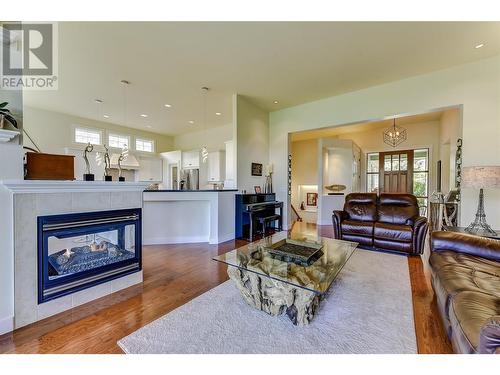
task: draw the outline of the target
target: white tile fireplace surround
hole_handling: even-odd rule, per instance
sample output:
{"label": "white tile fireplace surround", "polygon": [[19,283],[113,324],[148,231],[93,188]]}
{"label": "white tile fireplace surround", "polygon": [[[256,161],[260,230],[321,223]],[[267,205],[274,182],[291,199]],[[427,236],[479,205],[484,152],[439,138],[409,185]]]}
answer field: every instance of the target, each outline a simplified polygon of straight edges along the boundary
{"label": "white tile fireplace surround", "polygon": [[39,304],[38,303],[38,272],[37,217],[49,215],[141,208],[143,204],[142,192],[148,183],[123,182],[45,181],[2,181],[0,187],[0,334],[7,332],[112,293],[138,283],[142,282],[142,271],[137,272]]}

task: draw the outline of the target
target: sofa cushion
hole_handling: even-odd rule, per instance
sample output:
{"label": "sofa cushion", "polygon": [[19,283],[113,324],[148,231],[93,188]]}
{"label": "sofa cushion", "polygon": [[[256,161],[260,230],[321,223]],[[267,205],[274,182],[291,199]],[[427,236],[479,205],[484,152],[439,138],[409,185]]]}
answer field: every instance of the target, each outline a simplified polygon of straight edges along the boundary
{"label": "sofa cushion", "polygon": [[[433,277],[433,284],[440,309],[444,314],[443,319],[449,319],[449,314],[450,302],[453,297],[459,293],[465,291],[471,291],[493,295],[500,295],[500,278],[493,269],[489,270],[481,265],[480,260],[482,259],[478,258],[479,267],[454,263],[442,266],[439,270],[434,268]],[[436,254],[431,254],[432,264],[436,264]],[[469,261],[473,264],[473,259]]]}
{"label": "sofa cushion", "polygon": [[377,222],[374,226],[374,238],[382,239],[399,242],[412,242],[412,227],[407,225],[403,225],[383,223]]}
{"label": "sofa cushion", "polygon": [[475,291],[496,295],[500,295],[500,277],[492,273],[479,270],[474,268],[457,265],[453,266],[446,266],[437,271],[436,274],[439,279],[441,285],[446,290],[447,294],[455,294],[460,291],[466,291],[464,290]]}
{"label": "sofa cushion", "polygon": [[355,235],[347,234],[343,234],[342,236],[342,240],[354,242],[358,243],[359,248],[360,247],[371,248],[373,245],[373,237],[367,237]]}
{"label": "sofa cushion", "polygon": [[478,292],[466,291],[457,294],[452,300],[450,306],[450,321],[452,330],[451,341],[455,351],[463,353],[476,353],[479,345],[481,328],[491,317],[500,315],[500,295],[495,296]]}
{"label": "sofa cushion", "polygon": [[418,202],[415,196],[410,194],[404,194],[382,193],[379,198],[378,213],[378,221],[383,223],[400,224],[409,224],[411,220],[419,214]]}
{"label": "sofa cushion", "polygon": [[412,242],[403,242],[387,240],[387,239],[374,238],[373,242],[376,249],[384,251],[385,250],[403,252],[408,253],[412,253],[413,249]]}
{"label": "sofa cushion", "polygon": [[371,222],[376,221],[377,217],[377,195],[374,193],[351,193],[346,196],[344,207],[344,211],[347,213],[348,219],[358,221],[366,221]]}
{"label": "sofa cushion", "polygon": [[373,222],[363,221],[344,220],[341,225],[342,234],[348,234],[361,236],[372,237],[373,235],[373,228],[374,224]]}
{"label": "sofa cushion", "polygon": [[489,273],[500,278],[500,263],[492,260],[472,255],[451,251],[440,251],[438,252],[433,252],[428,260],[435,271],[447,266],[459,266],[466,267]]}

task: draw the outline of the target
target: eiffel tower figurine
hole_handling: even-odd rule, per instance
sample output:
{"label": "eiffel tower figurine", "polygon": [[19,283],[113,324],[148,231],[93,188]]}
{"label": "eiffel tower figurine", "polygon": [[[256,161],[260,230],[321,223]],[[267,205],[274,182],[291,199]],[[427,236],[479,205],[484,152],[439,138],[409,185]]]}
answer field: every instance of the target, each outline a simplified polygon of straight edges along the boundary
{"label": "eiffel tower figurine", "polygon": [[484,193],[481,187],[479,195],[479,201],[477,211],[475,217],[475,219],[465,230],[470,233],[475,234],[483,232],[483,233],[492,235],[497,237],[497,234],[486,221],[486,215],[484,209]]}

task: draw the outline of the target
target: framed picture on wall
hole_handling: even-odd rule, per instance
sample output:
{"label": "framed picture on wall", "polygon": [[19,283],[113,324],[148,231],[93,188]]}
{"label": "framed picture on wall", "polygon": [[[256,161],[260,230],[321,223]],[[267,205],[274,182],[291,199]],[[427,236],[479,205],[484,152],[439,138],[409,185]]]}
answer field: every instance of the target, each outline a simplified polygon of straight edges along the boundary
{"label": "framed picture on wall", "polygon": [[307,206],[317,206],[317,200],[318,194],[316,193],[307,193]]}
{"label": "framed picture on wall", "polygon": [[262,176],[262,173],[263,165],[259,163],[252,163],[251,166],[251,175],[254,176]]}

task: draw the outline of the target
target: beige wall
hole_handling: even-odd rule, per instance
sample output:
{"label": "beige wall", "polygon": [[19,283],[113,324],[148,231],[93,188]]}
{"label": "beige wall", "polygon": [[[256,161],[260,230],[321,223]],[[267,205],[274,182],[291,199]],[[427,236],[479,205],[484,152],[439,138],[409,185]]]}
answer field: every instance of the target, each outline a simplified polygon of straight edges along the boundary
{"label": "beige wall", "polygon": [[[105,122],[101,122],[93,120],[56,112],[24,106],[24,126],[34,140],[40,148],[42,152],[63,154],[66,147],[72,147],[73,135],[73,125],[78,125],[102,129],[106,131],[114,131],[120,134],[125,134],[134,137],[142,137],[155,140],[156,144],[156,152],[161,152],[173,150],[174,138],[149,132],[121,126]],[[25,136],[24,142],[25,146],[33,146]]]}
{"label": "beige wall", "polygon": [[[237,130],[236,135],[237,165],[237,186],[240,191],[245,190],[249,193],[254,191],[254,186],[258,185],[263,188],[265,181],[264,173],[265,167],[269,161],[269,117],[267,112],[261,109],[241,96],[237,94],[235,107]],[[263,176],[259,177],[251,176],[251,162],[263,164]]]}
{"label": "beige wall", "polygon": [[225,142],[233,139],[233,124],[228,124],[223,126],[198,131],[180,135],[174,137],[174,150],[184,150],[182,151],[197,149],[206,146],[211,151],[225,150]]}
{"label": "beige wall", "polygon": [[[500,165],[500,56],[491,58],[385,84],[277,111],[270,114],[270,160],[275,166],[274,184],[277,191],[277,199],[289,201],[287,193],[287,156],[289,151],[288,138],[290,132],[320,128],[384,118],[392,115],[422,113],[432,109],[445,108],[459,105],[463,105],[463,166],[482,165]],[[486,190],[487,199],[486,213],[491,224],[495,227],[500,227],[500,190]],[[473,189],[462,189],[461,222],[466,223],[473,219],[477,202],[477,191]]]}

